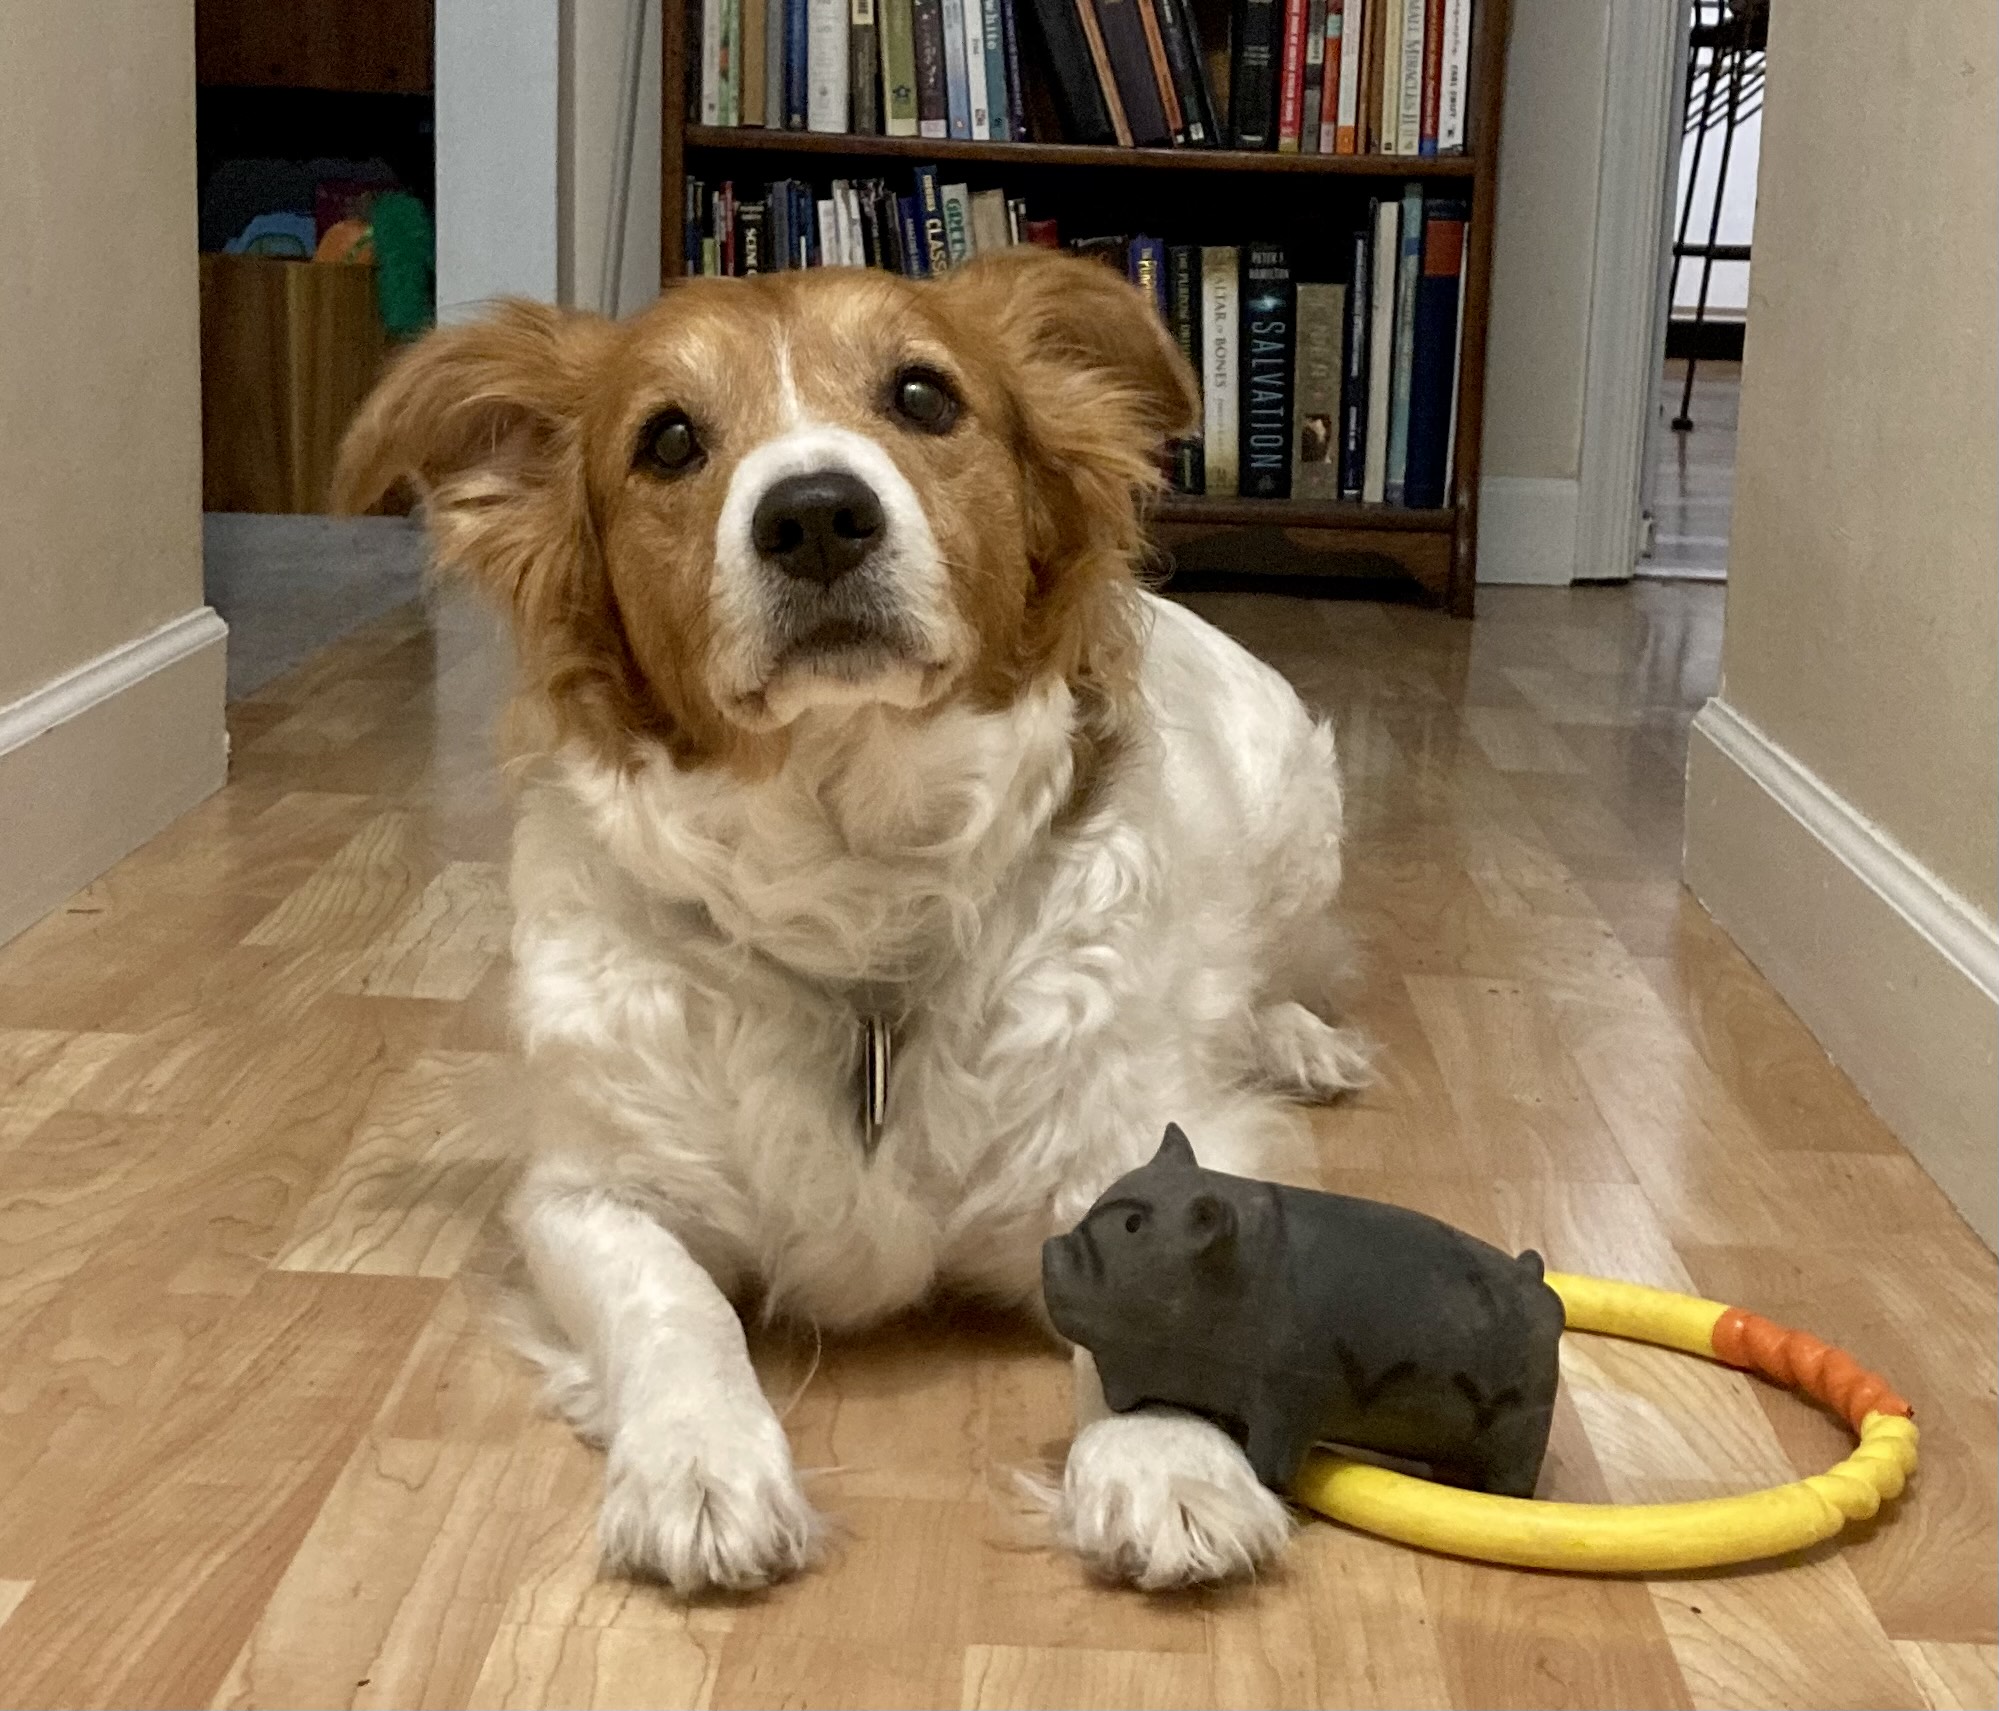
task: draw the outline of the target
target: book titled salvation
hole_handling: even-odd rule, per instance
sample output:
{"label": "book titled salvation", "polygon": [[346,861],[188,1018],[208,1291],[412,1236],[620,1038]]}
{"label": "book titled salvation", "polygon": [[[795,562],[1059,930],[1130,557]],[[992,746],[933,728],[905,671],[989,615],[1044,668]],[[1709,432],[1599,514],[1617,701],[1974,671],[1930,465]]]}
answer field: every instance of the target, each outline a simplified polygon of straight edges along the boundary
{"label": "book titled salvation", "polygon": [[1288,254],[1281,244],[1253,244],[1244,251],[1240,360],[1239,471],[1240,492],[1245,497],[1288,498],[1291,494],[1294,369],[1296,346],[1296,291]]}

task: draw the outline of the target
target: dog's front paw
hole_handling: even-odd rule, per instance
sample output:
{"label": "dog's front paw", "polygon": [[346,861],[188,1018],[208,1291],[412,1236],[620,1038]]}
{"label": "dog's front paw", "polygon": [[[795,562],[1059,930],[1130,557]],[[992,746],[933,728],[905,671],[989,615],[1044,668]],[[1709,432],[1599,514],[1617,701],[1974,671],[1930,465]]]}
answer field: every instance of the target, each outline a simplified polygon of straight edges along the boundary
{"label": "dog's front paw", "polygon": [[1112,1416],[1090,1424],[1076,1438],[1068,1458],[1057,1521],[1060,1537],[1100,1574],[1152,1591],[1249,1575],[1275,1558],[1289,1535],[1290,1521],[1283,1502],[1259,1482],[1239,1447],[1217,1427],[1189,1415],[1162,1410]]}
{"label": "dog's front paw", "polygon": [[788,1577],[810,1564],[822,1536],[822,1525],[800,1488],[782,1427],[765,1408],[722,1409],[698,1421],[683,1413],[637,1417],[620,1426],[611,1444],[598,1534],[606,1569],[664,1581],[684,1597],[707,1589],[748,1590]]}

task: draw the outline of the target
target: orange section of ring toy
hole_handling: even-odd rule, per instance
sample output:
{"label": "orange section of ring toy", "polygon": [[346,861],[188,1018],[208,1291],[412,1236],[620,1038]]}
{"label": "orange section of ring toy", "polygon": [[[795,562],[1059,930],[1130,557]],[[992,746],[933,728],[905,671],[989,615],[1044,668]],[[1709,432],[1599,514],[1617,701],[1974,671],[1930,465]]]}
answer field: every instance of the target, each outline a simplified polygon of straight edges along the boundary
{"label": "orange section of ring toy", "polygon": [[1787,1328],[1751,1312],[1731,1306],[1718,1318],[1711,1336],[1716,1357],[1736,1367],[1757,1371],[1785,1386],[1798,1388],[1840,1414],[1858,1432],[1868,1414],[1912,1416],[1910,1404],[1890,1387],[1884,1378],[1860,1366],[1847,1353],[1805,1332]]}

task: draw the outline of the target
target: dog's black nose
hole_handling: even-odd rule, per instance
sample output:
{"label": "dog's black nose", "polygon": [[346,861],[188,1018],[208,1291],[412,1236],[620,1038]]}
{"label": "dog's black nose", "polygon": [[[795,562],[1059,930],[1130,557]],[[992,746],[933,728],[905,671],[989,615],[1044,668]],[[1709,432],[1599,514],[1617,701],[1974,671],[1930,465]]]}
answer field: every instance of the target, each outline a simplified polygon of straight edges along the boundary
{"label": "dog's black nose", "polygon": [[785,478],[771,485],[757,505],[751,526],[756,550],[787,577],[828,586],[861,564],[877,542],[885,525],[878,495],[861,479],[845,470],[821,470]]}

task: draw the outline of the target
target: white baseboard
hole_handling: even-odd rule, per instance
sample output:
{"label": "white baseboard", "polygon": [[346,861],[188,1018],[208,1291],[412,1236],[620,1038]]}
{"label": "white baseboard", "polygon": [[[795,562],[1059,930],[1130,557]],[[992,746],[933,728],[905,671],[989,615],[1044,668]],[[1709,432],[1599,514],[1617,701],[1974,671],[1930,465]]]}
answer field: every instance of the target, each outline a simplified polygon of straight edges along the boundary
{"label": "white baseboard", "polygon": [[1569,585],[1575,574],[1580,483],[1576,479],[1485,477],[1480,484],[1478,526],[1477,579],[1480,584]]}
{"label": "white baseboard", "polygon": [[226,625],[205,605],[99,656],[0,710],[0,941],[4,943],[222,785],[228,759],[223,697]]}
{"label": "white baseboard", "polygon": [[1765,733],[1717,698],[1697,716],[1689,743],[1686,883],[1768,978],[1989,1246],[1999,1246],[1999,925],[1995,925]]}

